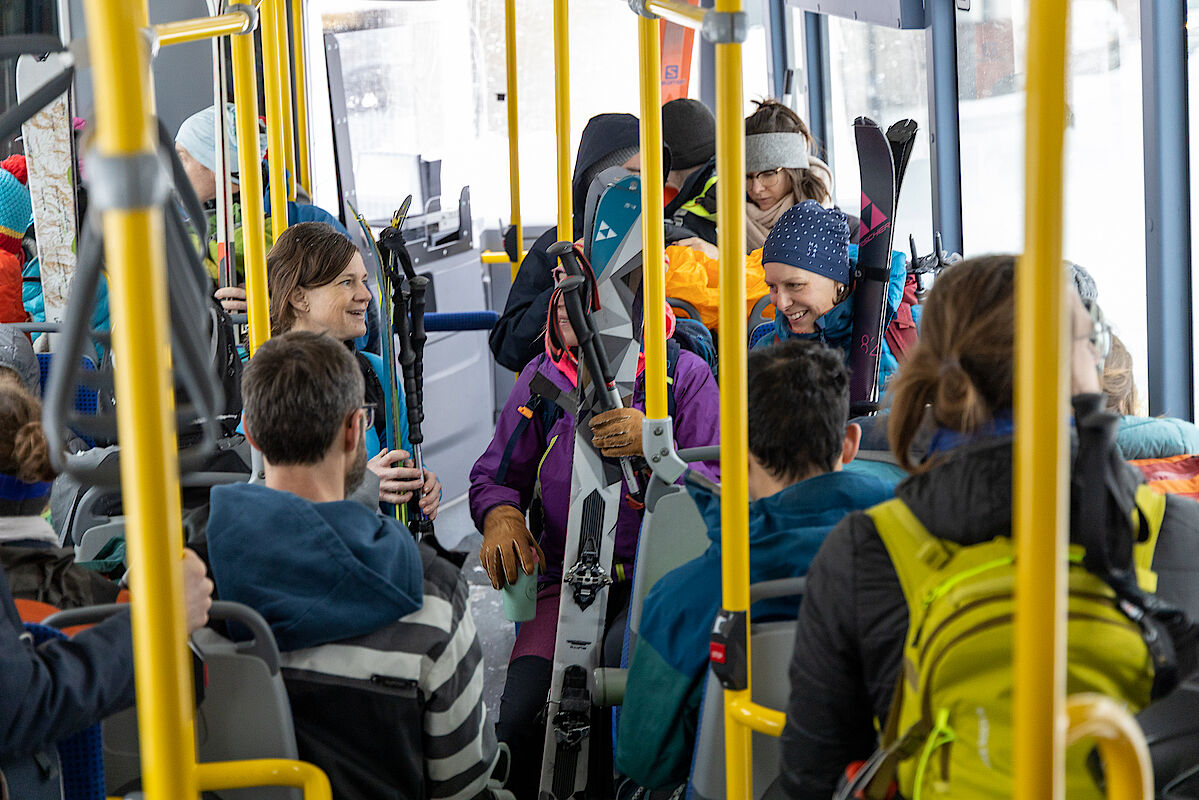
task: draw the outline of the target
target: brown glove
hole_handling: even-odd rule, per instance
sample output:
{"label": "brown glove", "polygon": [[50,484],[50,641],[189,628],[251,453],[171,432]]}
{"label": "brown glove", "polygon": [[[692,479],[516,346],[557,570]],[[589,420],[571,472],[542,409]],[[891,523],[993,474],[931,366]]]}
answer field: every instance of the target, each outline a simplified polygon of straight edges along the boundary
{"label": "brown glove", "polygon": [[641,411],[634,408],[620,408],[603,412],[593,417],[590,424],[593,435],[593,444],[605,457],[627,457],[643,455],[642,446],[642,431],[644,415]]}
{"label": "brown glove", "polygon": [[518,577],[517,568],[518,561],[525,574],[534,574],[538,563],[544,566],[547,562],[544,553],[528,529],[524,516],[517,508],[507,505],[499,505],[489,511],[484,521],[483,542],[480,553],[480,561],[487,572],[494,588],[499,589],[506,585],[515,583]]}

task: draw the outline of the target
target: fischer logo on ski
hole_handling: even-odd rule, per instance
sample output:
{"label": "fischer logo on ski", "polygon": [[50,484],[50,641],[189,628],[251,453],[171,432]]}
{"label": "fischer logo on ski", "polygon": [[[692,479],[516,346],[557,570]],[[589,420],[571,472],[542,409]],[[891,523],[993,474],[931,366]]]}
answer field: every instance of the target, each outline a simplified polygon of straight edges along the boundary
{"label": "fischer logo on ski", "polygon": [[873,203],[864,191],[861,196],[861,217],[862,227],[859,244],[866,244],[877,236],[885,231],[889,218],[879,206]]}

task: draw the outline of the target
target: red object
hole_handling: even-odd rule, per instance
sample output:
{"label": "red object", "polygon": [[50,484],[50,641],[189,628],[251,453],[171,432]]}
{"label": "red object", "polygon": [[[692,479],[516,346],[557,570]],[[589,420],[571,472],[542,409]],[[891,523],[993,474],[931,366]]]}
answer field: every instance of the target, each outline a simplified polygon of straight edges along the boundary
{"label": "red object", "polygon": [[724,664],[726,661],[726,646],[712,641],[709,648],[709,657],[711,662],[719,664]]}
{"label": "red object", "polygon": [[916,293],[916,278],[912,275],[908,275],[905,283],[903,295],[895,316],[885,331],[884,337],[891,351],[899,362],[903,361],[908,353],[915,345],[918,339],[918,332],[912,312],[912,307],[919,303]]}
{"label": "red object", "polygon": [[1199,500],[1199,455],[1182,455],[1173,457],[1135,460],[1129,462],[1140,471],[1151,488],[1161,494],[1173,494]]}
{"label": "red object", "polygon": [[[694,30],[663,21],[660,24],[661,81],[661,103],[665,104],[672,100],[688,97],[692,55],[694,46]],[[687,0],[691,5],[698,6],[700,0]]]}
{"label": "red object", "polygon": [[19,323],[29,321],[29,316],[24,307],[23,301],[21,261],[14,255],[0,248],[0,323]]}
{"label": "red object", "polygon": [[0,167],[14,175],[22,185],[27,185],[27,169],[25,157],[22,155],[12,155],[0,162]]}

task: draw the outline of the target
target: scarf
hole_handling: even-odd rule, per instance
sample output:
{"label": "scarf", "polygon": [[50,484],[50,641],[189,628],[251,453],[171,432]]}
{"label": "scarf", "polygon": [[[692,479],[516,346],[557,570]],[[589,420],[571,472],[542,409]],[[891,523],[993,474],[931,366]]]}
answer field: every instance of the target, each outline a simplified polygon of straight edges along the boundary
{"label": "scarf", "polygon": [[796,204],[797,200],[795,193],[791,193],[781,199],[773,206],[765,210],[759,209],[755,203],[747,198],[746,207],[747,222],[746,227],[746,243],[747,253],[763,247],[767,236],[784,212]]}
{"label": "scarf", "polygon": [[18,516],[14,517],[0,517],[0,543],[7,543],[29,541],[59,545],[59,537],[51,525],[43,518],[39,516]]}

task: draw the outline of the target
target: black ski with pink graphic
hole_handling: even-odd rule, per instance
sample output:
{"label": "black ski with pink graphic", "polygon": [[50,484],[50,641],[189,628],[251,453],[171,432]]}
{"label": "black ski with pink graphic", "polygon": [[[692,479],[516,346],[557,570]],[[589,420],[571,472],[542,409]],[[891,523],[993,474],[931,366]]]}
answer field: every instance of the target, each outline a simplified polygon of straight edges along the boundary
{"label": "black ski with pink graphic", "polygon": [[915,136],[916,124],[909,119],[897,123],[885,134],[875,122],[865,117],[855,119],[855,132],[862,188],[861,220],[857,267],[855,274],[854,307],[850,359],[850,392],[851,414],[857,416],[875,413],[878,409],[880,390],[879,370],[884,331],[889,314],[888,301],[893,234],[893,221],[899,190]]}

